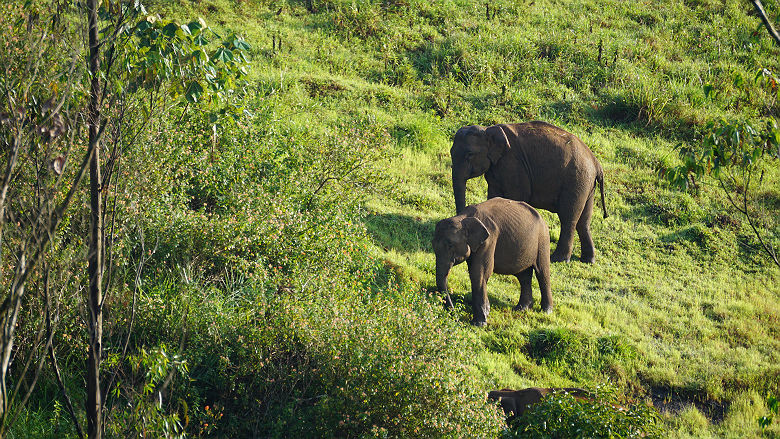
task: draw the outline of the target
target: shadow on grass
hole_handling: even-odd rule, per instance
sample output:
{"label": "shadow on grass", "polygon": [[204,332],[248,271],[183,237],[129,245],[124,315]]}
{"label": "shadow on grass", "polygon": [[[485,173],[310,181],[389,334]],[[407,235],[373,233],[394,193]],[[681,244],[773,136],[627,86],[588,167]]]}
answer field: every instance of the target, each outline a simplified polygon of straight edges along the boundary
{"label": "shadow on grass", "polygon": [[[451,314],[457,319],[465,323],[469,322],[473,319],[472,312],[472,292],[463,290],[464,291],[450,291],[450,298],[455,309],[451,310]],[[492,316],[494,311],[501,310],[512,309],[516,305],[516,301],[502,297],[493,296],[490,292],[490,288],[488,287],[489,302],[491,307],[491,316]],[[444,295],[437,292],[435,284],[429,284],[424,287],[427,291],[434,292],[440,298],[442,306],[446,308]],[[525,313],[534,312],[532,311],[523,311],[513,313],[517,319]],[[520,287],[518,283],[517,288],[517,293],[519,298]],[[535,304],[535,311],[538,311],[538,304]],[[493,318],[489,316],[488,320],[489,324]]]}
{"label": "shadow on grass", "polygon": [[692,405],[713,423],[718,424],[724,420],[730,406],[730,401],[716,401],[708,398],[703,390],[700,390],[693,387],[678,387],[659,385],[648,385],[649,393],[654,407],[661,413],[670,413],[674,414],[679,413],[687,407]]}
{"label": "shadow on grass", "polygon": [[567,123],[582,124],[583,120],[600,127],[619,129],[633,134],[637,136],[660,135],[668,139],[680,141],[689,141],[703,128],[695,120],[691,120],[668,111],[656,114],[649,106],[648,102],[638,102],[630,97],[618,94],[599,92],[591,101],[554,100],[543,104],[539,112],[543,114],[553,114]]}
{"label": "shadow on grass", "polygon": [[403,253],[412,253],[421,251],[432,252],[431,241],[433,237],[436,221],[395,214],[375,214],[368,217],[363,221],[369,233],[376,243],[386,251],[392,250]]}

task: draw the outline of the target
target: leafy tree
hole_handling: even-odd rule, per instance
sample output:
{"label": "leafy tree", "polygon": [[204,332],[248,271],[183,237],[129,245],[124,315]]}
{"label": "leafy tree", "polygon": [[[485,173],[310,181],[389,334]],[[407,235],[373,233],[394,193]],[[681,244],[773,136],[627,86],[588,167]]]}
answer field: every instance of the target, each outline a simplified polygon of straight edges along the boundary
{"label": "leafy tree", "polygon": [[[247,62],[245,52],[249,47],[242,39],[232,35],[209,54],[207,50],[206,28],[201,21],[184,24],[143,16],[146,11],[139,1],[128,2],[118,1],[98,5],[96,0],[86,2],[86,13],[88,20],[90,93],[86,119],[89,125],[90,189],[90,221],[88,318],[90,339],[87,372],[87,406],[88,434],[91,439],[101,437],[105,392],[99,379],[102,350],[102,312],[104,291],[110,283],[110,270],[105,280],[107,244],[113,241],[104,237],[107,202],[112,195],[112,178],[124,151],[132,148],[139,133],[149,128],[156,115],[177,102],[176,98],[182,97],[187,104],[205,101],[207,96],[222,97],[233,87],[233,78],[245,73],[242,63]],[[101,148],[111,145],[111,153],[103,162],[100,157]],[[107,127],[113,135],[102,145],[103,135]],[[131,110],[141,110],[141,116],[133,119]],[[102,112],[105,102],[112,111]]]}
{"label": "leafy tree", "polygon": [[[67,251],[79,254],[88,261],[87,321],[89,334],[87,372],[87,433],[90,438],[102,436],[106,392],[116,378],[115,373],[106,387],[101,382],[103,308],[117,263],[111,248],[123,226],[117,207],[118,183],[132,173],[142,170],[122,168],[122,156],[134,153],[139,139],[152,133],[155,122],[177,106],[186,111],[197,103],[216,125],[220,115],[237,113],[239,107],[218,105],[241,87],[249,46],[238,36],[219,37],[200,21],[182,24],[150,16],[138,0],[72,2],[67,0],[15,2],[0,9],[0,21],[11,29],[0,38],[5,50],[0,54],[5,71],[0,80],[0,139],[4,164],[0,180],[0,243],[13,251],[0,253],[0,275],[4,293],[0,310],[0,438],[15,420],[35,386],[47,353],[59,378],[53,341],[55,329],[50,284],[59,281],[62,291],[79,284],[66,276],[60,260],[77,260],[64,256]],[[29,354],[10,393],[8,383],[20,313],[26,312],[25,286],[32,281],[45,296],[31,298],[45,303],[45,317],[31,316],[40,326],[31,330],[35,346],[22,350]],[[78,230],[78,220],[70,207],[77,198],[89,167],[89,236],[86,251],[76,238],[63,239],[62,224],[69,223]],[[84,435],[61,380],[58,380],[79,437]],[[28,370],[33,377],[20,401],[16,399]]]}
{"label": "leafy tree", "polygon": [[[721,120],[709,123],[706,128],[707,133],[699,145],[683,146],[678,150],[683,164],[660,168],[661,175],[674,185],[684,189],[697,186],[697,180],[706,175],[714,178],[732,206],[746,219],[763,252],[780,268],[776,246],[779,239],[777,224],[771,224],[771,214],[766,222],[759,213],[762,207],[757,198],[765,183],[765,172],[780,160],[780,127],[777,120],[777,105],[780,91],[778,78],[767,69],[761,69],[754,79],[766,94],[769,116],[759,121],[739,120]],[[704,88],[708,96],[713,92],[713,87],[709,85]],[[734,85],[745,87],[746,83],[738,78]]]}

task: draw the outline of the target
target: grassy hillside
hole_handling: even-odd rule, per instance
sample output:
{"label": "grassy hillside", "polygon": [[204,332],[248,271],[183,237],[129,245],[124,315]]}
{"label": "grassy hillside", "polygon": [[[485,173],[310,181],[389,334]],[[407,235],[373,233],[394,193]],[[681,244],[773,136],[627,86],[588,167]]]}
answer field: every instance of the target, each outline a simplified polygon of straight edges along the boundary
{"label": "grassy hillside", "polygon": [[[373,239],[374,253],[391,264],[401,280],[415,287],[432,289],[434,262],[429,243],[436,220],[453,214],[448,151],[452,134],[459,126],[539,119],[551,121],[579,135],[605,166],[609,219],[595,218],[593,228],[599,254],[596,265],[555,264],[552,276],[557,309],[552,315],[510,311],[519,291],[515,279],[496,277],[489,284],[493,311],[488,329],[461,328],[478,334],[483,344],[473,361],[492,387],[616,385],[621,393],[653,400],[680,434],[754,435],[766,392],[780,391],[779,274],[743,243],[753,241],[743,219],[729,209],[714,183],[705,182],[699,194],[677,192],[658,182],[654,172],[659,163],[675,160],[674,147],[680,142],[695,142],[705,122],[719,117],[758,116],[767,111],[761,93],[742,94],[734,85],[734,77],[752,78],[759,67],[778,71],[777,54],[745,1],[644,3],[571,1],[491,2],[488,21],[484,4],[476,2],[313,2],[309,11],[307,2],[201,2],[184,11],[244,34],[256,52],[254,72],[258,93],[278,98],[277,117],[264,123],[320,132],[342,120],[364,119],[388,131],[394,156],[378,176],[390,186],[370,198],[365,223]],[[450,275],[461,322],[468,322],[468,281],[464,264]],[[778,199],[778,173],[775,161],[764,186],[768,198]],[[469,182],[469,202],[479,202],[486,195],[483,180]],[[712,84],[720,94],[716,100],[705,99],[704,84]],[[555,242],[558,218],[545,212]]]}
{"label": "grassy hillside", "polygon": [[[343,437],[496,435],[501,423],[495,407],[483,405],[482,396],[491,389],[553,386],[604,389],[622,403],[651,402],[662,414],[665,437],[780,437],[780,421],[762,432],[756,420],[767,413],[766,396],[780,394],[780,271],[761,253],[747,221],[729,205],[715,180],[705,179],[688,192],[672,188],[658,177],[658,166],[678,164],[677,147],[697,145],[711,120],[739,118],[755,120],[780,114],[778,99],[752,80],[760,68],[780,73],[780,52],[763,30],[748,1],[670,0],[647,2],[576,0],[493,1],[243,0],[201,0],[193,2],[150,2],[148,10],[166,17],[201,17],[219,33],[237,32],[253,47],[248,93],[240,102],[249,113],[236,124],[222,125],[212,147],[210,125],[197,118],[166,122],[169,130],[136,162],[141,170],[149,157],[174,157],[158,175],[142,177],[159,185],[167,198],[155,201],[139,221],[161,245],[150,261],[134,346],[176,345],[186,337],[190,384],[180,382],[174,390],[190,407],[189,435],[200,437],[238,434],[283,437],[291,432]],[[445,314],[436,295],[431,240],[436,221],[454,214],[449,153],[453,133],[463,125],[517,122],[544,119],[578,135],[604,165],[607,218],[595,211],[592,228],[598,256],[594,265],[574,261],[552,266],[553,314],[511,311],[520,294],[514,277],[493,276],[488,286],[492,311],[486,328],[470,327],[469,283],[465,263],[449,275],[456,312]],[[780,173],[777,160],[766,161],[755,215],[775,246],[780,245]],[[53,408],[41,401],[29,414],[27,433],[57,435],[47,427]],[[481,177],[468,182],[467,203],[484,201],[487,186]],[[556,215],[542,211],[556,245],[559,227]],[[770,17],[780,17],[780,3],[764,1]]]}

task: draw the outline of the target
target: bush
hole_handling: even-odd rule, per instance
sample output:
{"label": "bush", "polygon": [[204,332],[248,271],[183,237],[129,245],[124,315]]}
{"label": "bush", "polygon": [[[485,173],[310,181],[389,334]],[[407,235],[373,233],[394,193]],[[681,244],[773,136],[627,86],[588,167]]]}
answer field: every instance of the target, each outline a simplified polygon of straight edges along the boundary
{"label": "bush", "polygon": [[660,417],[652,407],[641,403],[633,404],[627,407],[618,406],[611,398],[598,395],[592,400],[580,400],[569,394],[562,392],[549,395],[523,414],[515,417],[510,422],[510,429],[504,433],[503,438],[567,438],[661,438],[663,432]]}
{"label": "bush", "polygon": [[[488,437],[497,433],[498,419],[495,411],[485,405],[483,392],[477,378],[467,365],[474,346],[440,310],[437,302],[396,291],[396,298],[373,300],[368,308],[350,310],[348,306],[334,312],[337,317],[325,320],[329,326],[324,341],[328,395],[313,409],[321,423],[319,433],[323,436],[356,437],[370,431],[372,435],[395,437]],[[388,290],[393,291],[393,285],[388,285]]]}
{"label": "bush", "polygon": [[593,338],[579,332],[565,328],[547,328],[533,331],[528,336],[528,343],[525,348],[529,356],[541,364],[571,378],[592,377],[599,373],[609,373],[614,374],[625,366],[631,366],[637,355],[636,347],[622,335],[610,335],[598,338]]}
{"label": "bush", "polygon": [[[377,175],[387,156],[392,140],[387,132],[365,117],[346,119],[325,127],[322,133],[301,132],[295,127],[272,129],[263,125],[262,117],[251,121],[251,127],[238,124],[212,139],[209,126],[203,116],[183,117],[180,125],[166,127],[158,140],[145,147],[144,154],[132,158],[134,167],[150,169],[129,184],[138,191],[138,202],[128,203],[127,212],[138,217],[149,249],[157,247],[149,262],[149,271],[160,273],[191,265],[200,266],[208,279],[218,279],[226,272],[236,271],[261,278],[268,272],[282,271],[288,279],[303,279],[318,271],[356,273],[364,249],[355,246],[365,232],[360,221],[362,204],[368,195],[380,185]],[[146,157],[167,157],[163,163],[153,163]],[[259,98],[254,104],[261,111],[268,103]],[[134,235],[127,245],[138,247],[138,238]],[[133,258],[138,258],[138,249],[131,248]]]}
{"label": "bush", "polygon": [[170,282],[161,284],[140,301],[138,342],[153,344],[158,339],[176,339],[178,334],[187,334],[185,350],[190,368],[190,382],[175,382],[171,400],[186,399],[189,409],[188,433],[197,436],[209,431],[220,437],[293,437],[489,437],[497,435],[502,421],[496,409],[485,403],[484,390],[468,362],[476,342],[457,329],[458,323],[446,317],[436,301],[418,292],[399,289],[390,284],[381,296],[343,279],[331,279],[328,286],[320,279],[311,290],[277,292],[270,281],[264,286],[238,282],[227,291],[199,287],[187,289]]}

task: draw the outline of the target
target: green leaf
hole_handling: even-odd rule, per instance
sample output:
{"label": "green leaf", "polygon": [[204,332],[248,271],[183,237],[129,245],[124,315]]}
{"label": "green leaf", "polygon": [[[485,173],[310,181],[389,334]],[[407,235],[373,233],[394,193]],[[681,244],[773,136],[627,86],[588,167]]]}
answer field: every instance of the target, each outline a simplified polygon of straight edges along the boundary
{"label": "green leaf", "polygon": [[213,57],[216,59],[226,63],[233,60],[234,58],[232,51],[229,50],[221,47],[216,50],[216,51]]}
{"label": "green leaf", "polygon": [[187,87],[185,94],[185,98],[188,102],[192,103],[196,103],[202,94],[204,90],[202,86],[196,81],[192,81]]}
{"label": "green leaf", "polygon": [[713,90],[713,85],[711,84],[705,84],[703,87],[705,95],[705,97],[709,98]]}
{"label": "green leaf", "polygon": [[208,62],[209,58],[207,53],[199,49],[196,50],[192,52],[192,57],[202,62]]}
{"label": "green leaf", "polygon": [[176,31],[180,29],[179,28],[175,23],[171,22],[164,27],[162,31],[165,36],[169,37],[173,37],[176,35]]}
{"label": "green leaf", "polygon": [[203,46],[208,44],[209,40],[202,34],[197,34],[194,39],[194,43],[199,46]]}
{"label": "green leaf", "polygon": [[187,26],[192,33],[196,33],[202,29],[203,27],[200,22],[196,21],[191,21],[191,22],[187,24]]}
{"label": "green leaf", "polygon": [[249,44],[244,41],[244,40],[239,38],[235,38],[232,43],[234,48],[240,50],[249,50],[250,48]]}
{"label": "green leaf", "polygon": [[778,148],[778,158],[780,158],[780,130],[774,130],[769,133],[767,140],[768,146]]}
{"label": "green leaf", "polygon": [[757,148],[753,151],[752,158],[753,162],[758,162],[758,161],[761,157],[763,155],[763,151],[761,148]]}
{"label": "green leaf", "polygon": [[152,24],[147,20],[145,19],[141,21],[136,25],[136,28],[139,33],[145,31],[151,27],[152,27]]}

